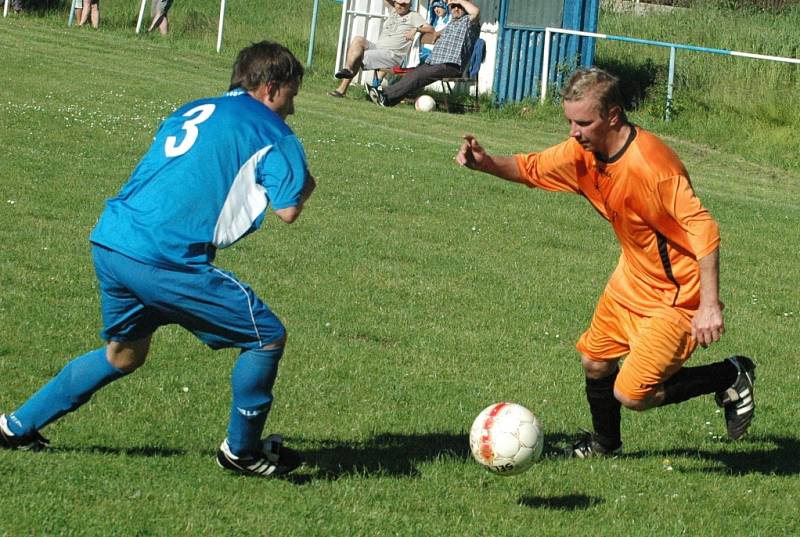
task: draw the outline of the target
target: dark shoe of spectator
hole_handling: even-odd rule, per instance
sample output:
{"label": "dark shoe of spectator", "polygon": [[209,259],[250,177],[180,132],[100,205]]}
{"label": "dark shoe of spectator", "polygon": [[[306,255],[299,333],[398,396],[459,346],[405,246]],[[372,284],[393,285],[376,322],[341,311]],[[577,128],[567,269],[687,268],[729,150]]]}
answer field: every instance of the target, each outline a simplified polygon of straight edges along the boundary
{"label": "dark shoe of spectator", "polygon": [[386,98],[383,92],[380,88],[376,87],[369,86],[367,90],[370,100],[374,103],[379,106],[386,106]]}
{"label": "dark shoe of spectator", "polygon": [[351,79],[355,76],[354,75],[352,71],[346,68],[344,68],[335,73],[335,77],[338,79]]}
{"label": "dark shoe of spectator", "polygon": [[341,98],[345,97],[345,95],[337,90],[331,90],[333,91],[329,91],[328,94],[329,96],[337,98]]}

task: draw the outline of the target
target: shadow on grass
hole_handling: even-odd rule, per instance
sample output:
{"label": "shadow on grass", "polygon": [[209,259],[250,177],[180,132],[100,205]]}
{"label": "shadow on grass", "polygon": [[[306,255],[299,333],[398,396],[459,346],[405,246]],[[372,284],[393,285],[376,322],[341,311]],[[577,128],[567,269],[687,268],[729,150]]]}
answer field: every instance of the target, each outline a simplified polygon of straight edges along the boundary
{"label": "shadow on grass", "polygon": [[[751,444],[754,448],[746,451],[740,448],[727,450],[725,444],[721,445],[720,450],[716,451],[706,450],[681,449],[664,451],[662,455],[696,458],[717,464],[697,471],[702,472],[713,472],[739,475],[757,473],[768,475],[788,476],[800,474],[800,460],[797,455],[800,451],[800,440],[796,438],[766,435],[749,437],[738,441],[737,444],[747,445]],[[773,444],[771,448],[764,448],[762,444]]]}
{"label": "shadow on grass", "polygon": [[319,479],[335,479],[348,475],[379,475],[412,477],[419,474],[417,466],[422,463],[442,458],[451,458],[462,459],[469,456],[467,434],[434,433],[415,435],[407,435],[386,433],[377,435],[363,442],[331,441],[318,441],[319,447],[300,450],[307,465],[316,468],[312,478]]}
{"label": "shadow on grass", "polygon": [[[22,4],[26,14],[30,15],[39,16],[47,15],[50,11],[61,10],[61,0],[27,0]],[[11,6],[10,1],[8,6]]]}
{"label": "shadow on grass", "polygon": [[[701,449],[689,447],[677,449],[632,451],[623,450],[619,460],[655,457],[665,458],[682,457],[704,461],[710,463],[707,467],[690,471],[707,473],[711,472],[734,475],[758,473],[768,475],[788,476],[800,474],[800,460],[797,456],[800,451],[800,439],[796,438],[771,435],[747,436],[736,442],[721,443],[717,449]],[[547,434],[543,456],[547,458],[563,458],[565,449],[575,437],[564,433]]]}
{"label": "shadow on grass", "polygon": [[603,503],[605,501],[601,498],[588,496],[581,494],[568,494],[570,495],[553,496],[549,497],[529,496],[525,496],[520,499],[519,503],[524,506],[532,508],[566,511],[570,511],[583,510]]}
{"label": "shadow on grass", "polygon": [[[768,475],[788,476],[800,474],[800,460],[797,456],[800,451],[800,439],[795,438],[770,435],[759,435],[745,438],[736,442],[720,443],[718,449],[701,449],[689,447],[677,449],[630,451],[624,448],[619,460],[658,457],[668,458],[681,457],[699,460],[714,464],[700,469],[689,469],[684,471],[707,473],[711,472],[734,475],[740,475],[758,473]],[[568,445],[569,437],[563,434],[547,436],[548,446],[544,455],[548,457],[562,457],[563,447]],[[772,444],[772,447],[764,447],[765,444]]]}
{"label": "shadow on grass", "polygon": [[[414,477],[419,475],[418,466],[423,463],[444,459],[466,459],[470,457],[467,434],[437,433],[411,435],[383,433],[361,442],[322,440],[308,440],[296,443],[289,440],[289,445],[299,449],[309,472],[289,475],[283,478],[298,485],[321,479],[334,480],[344,476],[354,475],[367,477],[374,476]],[[721,444],[717,450],[689,448],[639,451],[626,451],[618,460],[660,457],[682,457],[709,462],[708,467],[684,470],[692,472],[740,475],[756,473],[783,476],[800,474],[800,438],[765,435],[749,437],[734,444]],[[134,457],[185,457],[191,450],[146,446],[120,448],[93,445],[81,447],[51,447],[49,451],[124,455]],[[519,501],[527,507],[567,510],[585,509],[599,503],[601,499],[574,494],[554,497],[525,496]],[[563,457],[564,447],[568,446],[574,435],[557,433],[546,435],[544,458],[558,459]],[[216,453],[208,450],[208,456],[213,457]]]}
{"label": "shadow on grass", "polygon": [[649,58],[643,61],[625,58],[619,59],[605,58],[601,67],[616,75],[620,79],[626,110],[635,110],[646,100],[649,94],[655,90],[660,90],[661,86],[665,86],[666,75],[664,66],[657,65]]}
{"label": "shadow on grass", "polygon": [[188,450],[167,448],[151,446],[141,446],[124,448],[120,448],[104,446],[92,445],[93,446],[71,447],[60,446],[47,448],[47,452],[82,453],[96,454],[123,455],[133,457],[163,457],[161,458],[186,456],[189,452]]}

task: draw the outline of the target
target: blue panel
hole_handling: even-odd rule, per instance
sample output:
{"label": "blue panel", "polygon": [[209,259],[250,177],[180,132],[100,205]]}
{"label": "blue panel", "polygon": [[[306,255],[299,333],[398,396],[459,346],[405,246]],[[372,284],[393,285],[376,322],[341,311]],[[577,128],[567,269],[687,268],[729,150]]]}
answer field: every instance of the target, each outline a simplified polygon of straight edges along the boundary
{"label": "blue panel", "polygon": [[516,98],[514,97],[517,84],[519,48],[519,44],[520,30],[513,30],[512,33],[511,49],[509,83],[508,84],[507,93],[512,100]]}
{"label": "blue panel", "polygon": [[533,67],[533,74],[531,82],[532,86],[530,94],[532,98],[538,96],[541,80],[541,70],[543,62],[544,31],[536,31],[534,35],[536,51],[535,60]]}
{"label": "blue panel", "polygon": [[524,30],[518,33],[518,56],[516,68],[517,73],[514,96],[513,97],[516,102],[522,99],[524,91],[526,66],[528,51],[528,45],[527,47],[529,32]]}
{"label": "blue panel", "polygon": [[565,0],[564,5],[562,23],[561,27],[565,29],[580,29],[580,14],[582,7],[583,0]]}
{"label": "blue panel", "polygon": [[536,45],[536,31],[529,31],[527,38],[527,62],[525,68],[523,90],[522,98],[528,97],[532,95],[535,76],[535,62],[537,54]]}
{"label": "blue panel", "polygon": [[[544,8],[524,7],[521,3],[529,0],[499,0],[499,24],[497,56],[493,89],[497,103],[538,97],[541,81],[539,76],[543,62],[544,32],[542,27],[524,27],[517,16],[523,11],[530,13]],[[589,66],[594,61],[595,39],[563,34],[553,34],[550,49],[549,72],[544,74],[550,85],[560,86],[571,71],[578,65]],[[600,0],[549,0],[563,3],[561,28],[596,32]],[[516,7],[514,24],[509,23],[509,5]]]}
{"label": "blue panel", "polygon": [[503,32],[501,41],[502,46],[499,52],[500,59],[498,67],[498,72],[495,81],[495,87],[499,102],[504,102],[507,98],[508,80],[511,75],[511,65],[510,61],[511,53],[511,48],[510,43],[512,36],[510,31]]}
{"label": "blue panel", "polygon": [[[599,13],[599,3],[594,1],[587,1],[584,10],[585,15],[582,23],[585,31],[593,32],[597,32]],[[581,53],[581,66],[588,67],[594,64],[594,59],[596,38],[584,38]]]}

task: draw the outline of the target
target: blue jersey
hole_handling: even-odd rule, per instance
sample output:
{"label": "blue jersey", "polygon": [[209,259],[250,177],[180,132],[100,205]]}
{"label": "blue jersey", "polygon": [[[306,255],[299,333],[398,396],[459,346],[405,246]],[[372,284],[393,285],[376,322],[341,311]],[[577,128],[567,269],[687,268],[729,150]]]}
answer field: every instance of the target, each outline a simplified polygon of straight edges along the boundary
{"label": "blue jersey", "polygon": [[260,227],[266,210],[298,206],[307,175],[306,159],[300,142],[281,117],[245,92],[236,90],[220,97],[197,100],[181,107],[162,122],[150,148],[117,196],[107,201],[106,207],[90,237],[90,241],[142,262],[166,268],[187,268],[211,262],[218,248],[225,248]]}

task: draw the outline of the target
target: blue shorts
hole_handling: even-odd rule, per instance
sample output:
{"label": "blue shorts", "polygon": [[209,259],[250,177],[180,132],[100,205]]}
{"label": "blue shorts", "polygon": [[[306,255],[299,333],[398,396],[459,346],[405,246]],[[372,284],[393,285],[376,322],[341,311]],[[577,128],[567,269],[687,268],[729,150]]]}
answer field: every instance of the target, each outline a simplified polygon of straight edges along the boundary
{"label": "blue shorts", "polygon": [[283,324],[249,286],[241,282],[232,274],[209,264],[191,272],[166,269],[139,262],[119,253],[93,244],[92,254],[100,289],[103,328],[100,334],[103,340],[125,342],[138,340],[151,334],[160,326],[177,323],[190,331],[212,349],[232,347],[247,349],[257,349],[282,339],[286,334]]}

